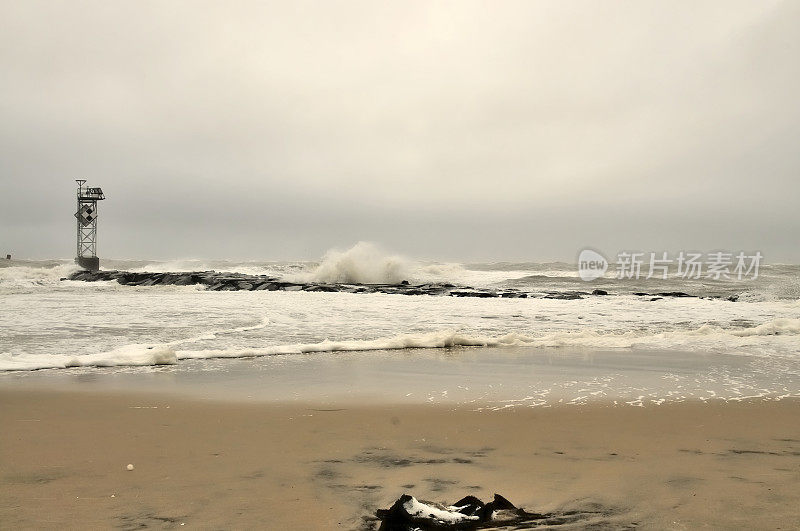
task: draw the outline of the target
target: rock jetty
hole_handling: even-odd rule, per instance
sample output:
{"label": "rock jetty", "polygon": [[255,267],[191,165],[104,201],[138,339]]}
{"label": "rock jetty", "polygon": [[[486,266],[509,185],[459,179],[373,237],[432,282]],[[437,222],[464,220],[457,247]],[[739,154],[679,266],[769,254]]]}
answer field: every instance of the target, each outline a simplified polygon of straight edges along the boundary
{"label": "rock jetty", "polygon": [[[91,271],[81,270],[61,280],[68,280],[94,282],[99,281],[114,281],[127,286],[144,286],[175,285],[179,286],[200,285],[211,291],[295,291],[318,292],[369,293],[487,298],[537,298],[567,300],[582,299],[586,297],[609,295],[606,291],[597,289],[592,292],[575,290],[569,291],[556,291],[542,290],[534,292],[510,288],[478,288],[447,283],[432,283],[414,284],[404,281],[398,284],[359,284],[304,282],[291,282],[264,275],[253,275],[238,273],[210,271],[192,272],[132,272],[112,270]],[[636,292],[636,296],[650,296],[652,301],[666,297],[694,297],[683,292],[666,292],[650,294]],[[734,296],[728,300],[736,300]]]}
{"label": "rock jetty", "polygon": [[79,271],[65,278],[69,280],[93,282],[98,281],[114,281],[126,286],[189,285],[201,285],[212,291],[295,291],[318,292],[378,293],[413,295],[441,295],[463,297],[527,298],[528,294],[514,289],[482,289],[443,283],[412,284],[405,281],[400,284],[333,284],[313,282],[291,282],[263,275],[253,275],[213,271],[161,273],[147,272],[131,272],[110,270],[100,271]]}
{"label": "rock jetty", "polygon": [[[492,298],[527,298],[530,294],[516,289],[493,289],[475,288],[447,283],[435,283],[413,284],[406,281],[399,284],[333,284],[313,282],[291,282],[263,275],[253,275],[215,271],[158,273],[152,272],[131,272],[111,270],[77,271],[64,279],[68,280],[94,282],[99,281],[115,281],[125,286],[190,285],[201,285],[212,291],[296,291],[319,292],[372,293]],[[578,298],[589,293],[568,292],[563,294],[555,293],[546,293],[540,295],[555,298]]]}

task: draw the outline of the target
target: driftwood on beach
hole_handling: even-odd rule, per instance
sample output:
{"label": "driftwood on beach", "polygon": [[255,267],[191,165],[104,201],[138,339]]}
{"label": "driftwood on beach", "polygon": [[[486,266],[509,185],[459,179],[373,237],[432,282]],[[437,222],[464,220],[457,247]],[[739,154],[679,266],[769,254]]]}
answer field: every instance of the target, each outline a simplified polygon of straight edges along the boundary
{"label": "driftwood on beach", "polygon": [[[201,285],[212,291],[295,291],[318,292],[369,293],[489,298],[537,298],[570,300],[583,298],[587,296],[601,296],[608,295],[607,291],[596,289],[592,291],[548,291],[528,292],[512,288],[478,288],[454,285],[449,283],[434,283],[412,284],[406,281],[398,284],[359,284],[304,282],[289,282],[265,275],[253,275],[237,273],[210,271],[194,272],[131,272],[112,270],[93,271],[83,270],[74,273],[62,280],[89,281],[116,281],[120,284],[130,286],[176,285],[180,286]],[[652,296],[654,301],[664,297],[694,297],[681,292],[649,293],[634,293],[639,296]]]}

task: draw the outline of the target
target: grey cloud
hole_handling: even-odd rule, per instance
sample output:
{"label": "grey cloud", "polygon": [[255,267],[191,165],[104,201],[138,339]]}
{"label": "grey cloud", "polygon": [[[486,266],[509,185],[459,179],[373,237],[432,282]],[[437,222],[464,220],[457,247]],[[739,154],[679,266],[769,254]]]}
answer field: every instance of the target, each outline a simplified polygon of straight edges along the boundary
{"label": "grey cloud", "polygon": [[7,3],[0,7],[0,250],[33,257],[68,256],[72,248],[72,179],[82,177],[105,189],[109,198],[101,207],[101,255],[136,258],[173,257],[316,258],[329,247],[370,239],[403,253],[443,259],[572,259],[579,246],[590,245],[614,251],[624,248],[761,249],[771,261],[799,261],[798,170],[800,5],[792,2],[701,2],[691,4],[621,2],[388,2],[265,3],[261,2],[39,2]]}

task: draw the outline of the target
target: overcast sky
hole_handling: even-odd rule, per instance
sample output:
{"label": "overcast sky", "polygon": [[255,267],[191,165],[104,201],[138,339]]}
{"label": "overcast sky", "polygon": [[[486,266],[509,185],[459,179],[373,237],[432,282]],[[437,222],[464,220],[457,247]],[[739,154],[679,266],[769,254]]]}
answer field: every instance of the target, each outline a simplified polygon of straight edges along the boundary
{"label": "overcast sky", "polygon": [[451,260],[574,260],[581,247],[592,246],[613,255],[620,250],[760,250],[768,263],[800,260],[800,2],[747,1],[683,2],[465,1],[451,2],[243,2],[48,2],[0,0],[0,252],[33,258],[70,257],[74,252],[74,178],[85,178],[108,196],[100,206],[98,255],[110,258],[158,258],[315,259],[329,249],[367,240],[412,257]]}

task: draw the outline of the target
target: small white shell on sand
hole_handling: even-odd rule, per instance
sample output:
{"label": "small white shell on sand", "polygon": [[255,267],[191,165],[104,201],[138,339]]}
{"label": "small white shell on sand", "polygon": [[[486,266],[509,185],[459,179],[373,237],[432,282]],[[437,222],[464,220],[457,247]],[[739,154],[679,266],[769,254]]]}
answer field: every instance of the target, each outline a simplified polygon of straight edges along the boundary
{"label": "small white shell on sand", "polygon": [[128,464],[126,468],[127,468],[128,471],[130,471],[134,470],[134,468],[133,464]]}

